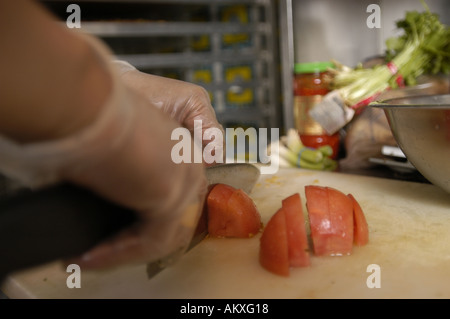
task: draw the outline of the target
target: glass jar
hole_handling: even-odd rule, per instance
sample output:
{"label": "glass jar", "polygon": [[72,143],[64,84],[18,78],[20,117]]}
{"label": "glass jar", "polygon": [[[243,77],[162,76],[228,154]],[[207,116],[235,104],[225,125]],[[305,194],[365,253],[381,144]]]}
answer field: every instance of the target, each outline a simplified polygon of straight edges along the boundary
{"label": "glass jar", "polygon": [[321,146],[328,145],[333,149],[332,159],[336,159],[339,151],[340,138],[338,132],[332,135],[328,135],[321,125],[312,118],[309,114],[309,110],[313,108],[326,94],[330,92],[329,86],[325,80],[328,68],[335,67],[331,62],[314,62],[310,63],[296,63],[294,69],[294,113],[295,125],[303,144],[308,147],[317,148]]}

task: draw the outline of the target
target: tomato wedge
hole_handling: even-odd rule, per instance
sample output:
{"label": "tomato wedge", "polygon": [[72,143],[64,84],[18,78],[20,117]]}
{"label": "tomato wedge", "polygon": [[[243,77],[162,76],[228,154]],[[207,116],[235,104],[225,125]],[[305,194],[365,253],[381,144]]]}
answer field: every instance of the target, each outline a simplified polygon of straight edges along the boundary
{"label": "tomato wedge", "polygon": [[306,204],[310,223],[311,235],[313,243],[314,253],[318,255],[326,254],[327,246],[327,239],[326,235],[330,228],[329,221],[328,191],[324,187],[312,186],[305,186]]}
{"label": "tomato wedge", "polygon": [[[361,207],[352,194],[346,195],[337,189],[313,185],[305,185],[306,205],[308,211],[312,242],[315,256],[332,256],[351,255],[353,245],[360,246],[367,245],[369,238],[368,225]],[[284,276],[289,276],[291,267],[303,267],[310,266],[310,259],[308,239],[300,194],[297,193],[282,199],[282,206],[271,218],[264,229],[260,238],[260,245],[259,260],[261,265],[272,273]]]}
{"label": "tomato wedge", "polygon": [[368,224],[366,220],[365,216],[361,207],[357,200],[356,200],[352,194],[346,195],[352,200],[353,206],[354,229],[354,244],[357,246],[363,246],[367,244],[369,240],[369,235]]}
{"label": "tomato wedge", "polygon": [[267,270],[273,273],[283,276],[289,276],[290,272],[289,268],[290,264],[289,260],[288,239],[285,214],[283,208],[280,208],[271,218],[265,227],[260,239],[260,245],[259,260],[261,265]]}
{"label": "tomato wedge", "polygon": [[234,188],[228,185],[222,184],[215,184],[207,196],[208,231],[210,236],[215,237],[227,237],[248,238],[258,233],[261,227],[261,217],[253,201],[243,190]]}
{"label": "tomato wedge", "polygon": [[353,204],[350,198],[338,190],[328,187],[324,187],[313,185],[305,186],[306,203],[310,220],[311,234],[314,249],[314,253],[319,256],[327,255],[331,256],[346,255],[351,254],[353,245]]}
{"label": "tomato wedge", "polygon": [[308,241],[300,195],[296,193],[282,200],[282,206],[271,218],[264,229],[260,241],[260,264],[269,271],[282,276],[289,276],[290,271],[290,267],[305,267],[310,265],[310,259],[308,249]]}
{"label": "tomato wedge", "polygon": [[206,216],[208,233],[214,237],[220,236],[217,233],[219,229],[224,228],[224,226],[221,226],[221,216],[227,216],[227,204],[229,199],[233,193],[235,189],[233,187],[223,184],[215,184],[210,190],[207,196],[205,205],[206,209]]}
{"label": "tomato wedge", "polygon": [[308,241],[305,224],[301,199],[299,194],[297,193],[282,200],[282,207],[284,211],[286,222],[287,236],[288,244],[289,262],[291,267],[305,267],[310,265],[310,258],[308,250]]}

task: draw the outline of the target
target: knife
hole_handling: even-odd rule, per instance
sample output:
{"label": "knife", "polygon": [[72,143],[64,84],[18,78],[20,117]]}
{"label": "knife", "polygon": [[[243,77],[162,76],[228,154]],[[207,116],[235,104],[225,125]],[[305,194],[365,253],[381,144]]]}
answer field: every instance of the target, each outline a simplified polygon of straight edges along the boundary
{"label": "knife", "polygon": [[[206,176],[208,184],[210,187],[218,183],[226,184],[238,189],[241,189],[248,194],[250,193],[254,186],[260,175],[260,172],[258,168],[251,164],[245,163],[233,163],[229,164],[223,164],[206,168]],[[173,252],[164,258],[147,264],[147,276],[149,280],[166,268],[175,263],[182,255],[186,253],[202,241],[207,235],[207,222],[206,209],[204,208],[200,217],[192,239],[187,249]]]}
{"label": "knife", "polygon": [[[113,203],[95,194],[89,190],[69,183],[63,183],[35,191],[25,190],[17,192],[10,196],[0,199],[0,283],[9,273],[60,259],[65,259],[81,254],[108,237],[137,221],[136,214],[131,210]],[[206,175],[209,185],[220,183],[228,184],[249,193],[259,177],[259,169],[250,163],[234,163],[214,166],[206,169]],[[206,219],[202,214],[197,229],[189,247],[190,249],[200,242],[206,235]],[[148,276],[153,276],[168,265],[168,258],[148,265]]]}

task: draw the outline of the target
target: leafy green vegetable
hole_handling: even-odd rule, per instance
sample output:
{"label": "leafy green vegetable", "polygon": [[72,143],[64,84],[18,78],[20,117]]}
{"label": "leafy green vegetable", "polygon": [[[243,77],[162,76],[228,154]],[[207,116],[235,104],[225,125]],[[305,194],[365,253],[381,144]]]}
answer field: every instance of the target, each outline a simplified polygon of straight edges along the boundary
{"label": "leafy green vegetable", "polygon": [[[337,169],[337,162],[330,157],[333,155],[333,149],[327,144],[316,149],[304,146],[301,141],[296,129],[289,129],[286,136],[282,140],[269,145],[269,150],[271,154],[276,156],[279,164],[288,167],[299,167],[308,169],[332,171]],[[275,152],[279,152],[276,155]]]}
{"label": "leafy green vegetable", "polygon": [[341,96],[346,104],[355,108],[367,104],[379,94],[388,88],[396,88],[403,85],[414,85],[418,76],[424,74],[450,73],[450,28],[440,22],[438,14],[431,13],[425,2],[421,0],[425,10],[424,12],[411,11],[407,12],[404,19],[396,22],[396,26],[404,31],[403,35],[386,40],[386,64],[367,69],[359,67],[352,69],[338,64],[330,83],[334,89],[338,89]]}
{"label": "leafy green vegetable", "polygon": [[450,28],[442,24],[439,19],[439,15],[430,12],[426,4],[422,1],[427,11],[420,13],[416,11],[407,12],[405,19],[396,22],[396,27],[404,30],[404,34],[398,38],[393,37],[386,41],[386,57],[387,61],[393,60],[410,47],[415,48],[402,69],[407,86],[416,84],[416,78],[421,74],[450,73]]}

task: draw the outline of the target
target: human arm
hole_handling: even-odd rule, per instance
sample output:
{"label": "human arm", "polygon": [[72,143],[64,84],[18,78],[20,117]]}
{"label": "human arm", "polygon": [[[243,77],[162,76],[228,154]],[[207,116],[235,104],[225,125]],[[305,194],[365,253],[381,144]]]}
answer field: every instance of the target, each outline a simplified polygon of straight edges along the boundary
{"label": "human arm", "polygon": [[0,50],[0,125],[2,132],[20,142],[29,142],[65,136],[91,123],[99,112],[111,88],[111,82],[105,69],[104,63],[86,42],[54,21],[49,14],[32,1],[0,1],[0,38],[2,42],[2,50]]}
{"label": "human arm", "polygon": [[0,3],[1,36],[6,50],[0,50],[0,97],[0,170],[30,187],[40,187],[47,184],[65,180],[81,185],[112,201],[133,209],[139,214],[140,220],[136,225],[95,248],[77,262],[83,268],[95,268],[113,266],[125,263],[146,262],[160,258],[181,246],[186,246],[195,227],[204,193],[204,174],[202,165],[192,164],[175,164],[171,159],[170,152],[175,142],[171,140],[171,134],[178,124],[134,90],[124,85],[110,64],[112,55],[104,45],[94,38],[71,31],[62,26],[34,2],[19,0]]}

